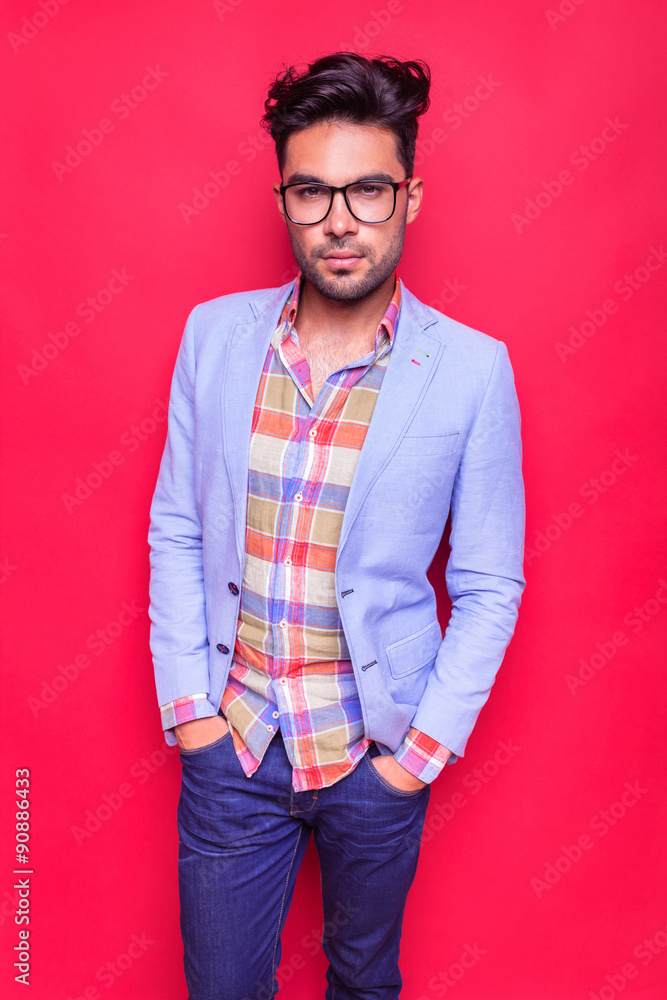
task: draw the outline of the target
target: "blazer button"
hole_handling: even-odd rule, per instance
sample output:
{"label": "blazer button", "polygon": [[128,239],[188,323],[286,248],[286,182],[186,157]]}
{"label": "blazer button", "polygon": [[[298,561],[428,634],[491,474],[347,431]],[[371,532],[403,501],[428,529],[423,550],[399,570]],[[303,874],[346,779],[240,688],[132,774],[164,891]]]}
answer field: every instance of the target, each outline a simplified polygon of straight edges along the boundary
{"label": "blazer button", "polygon": [[232,594],[237,595],[238,595],[239,591],[239,589],[237,585],[233,582],[229,582],[228,587]]}
{"label": "blazer button", "polygon": [[220,643],[216,645],[216,647],[218,651],[222,653],[227,654],[229,653],[229,647],[224,644]]}

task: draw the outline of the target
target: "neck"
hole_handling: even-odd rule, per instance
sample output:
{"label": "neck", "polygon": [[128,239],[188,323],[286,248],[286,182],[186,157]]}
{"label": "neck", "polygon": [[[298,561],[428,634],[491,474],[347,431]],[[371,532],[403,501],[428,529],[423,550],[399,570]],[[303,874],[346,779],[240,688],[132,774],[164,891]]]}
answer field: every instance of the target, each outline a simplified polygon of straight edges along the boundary
{"label": "neck", "polygon": [[372,292],[358,300],[332,300],[322,295],[304,276],[299,295],[299,303],[295,323],[301,342],[312,333],[318,336],[341,341],[352,340],[367,335],[374,334],[386,310],[395,290],[396,273],[394,270],[391,275]]}

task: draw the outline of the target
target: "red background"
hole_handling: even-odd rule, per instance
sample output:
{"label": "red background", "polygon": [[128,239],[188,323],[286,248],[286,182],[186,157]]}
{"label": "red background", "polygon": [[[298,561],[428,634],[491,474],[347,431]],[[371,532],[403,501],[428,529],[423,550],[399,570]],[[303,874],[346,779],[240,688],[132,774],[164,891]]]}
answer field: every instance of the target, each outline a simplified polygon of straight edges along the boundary
{"label": "red background", "polygon": [[[5,3],[1,36],[11,97],[6,103],[3,239],[6,335],[3,381],[3,656],[0,890],[3,994],[22,996],[14,976],[14,769],[29,767],[32,793],[30,934],[32,997],[184,998],[176,875],[179,762],[161,738],[148,641],[148,513],[167,427],[160,417],[186,316],[194,304],[224,293],[280,284],[296,273],[271,190],[278,168],[258,124],[267,84],[283,62],[300,64],[342,47],[428,61],[433,71],[432,107],[422,122],[417,170],[426,181],[422,213],[409,229],[399,274],[418,298],[508,344],[522,410],[528,511],[526,589],[517,631],[464,757],[433,784],[419,868],[405,916],[402,966],[408,1000],[557,1000],[666,997],[664,655],[665,611],[663,415],[664,327],[665,153],[664,4],[655,2],[544,0],[403,0],[280,7],[262,0],[69,3],[53,12],[54,0]],[[284,934],[280,996],[287,1000],[324,995],[317,854],[310,843]],[[195,215],[181,208],[232,160],[232,176]],[[55,168],[86,135],[100,141],[66,171]],[[86,498],[66,505],[96,464],[105,472]],[[443,600],[444,544],[430,574]],[[151,69],[155,88],[123,102]],[[116,294],[105,294],[114,269],[125,276]],[[86,816],[100,810],[99,829],[84,835]],[[479,956],[462,975],[461,955]],[[144,944],[125,960],[134,934]],[[512,753],[494,761],[501,740]],[[89,296],[101,311],[85,312]]]}

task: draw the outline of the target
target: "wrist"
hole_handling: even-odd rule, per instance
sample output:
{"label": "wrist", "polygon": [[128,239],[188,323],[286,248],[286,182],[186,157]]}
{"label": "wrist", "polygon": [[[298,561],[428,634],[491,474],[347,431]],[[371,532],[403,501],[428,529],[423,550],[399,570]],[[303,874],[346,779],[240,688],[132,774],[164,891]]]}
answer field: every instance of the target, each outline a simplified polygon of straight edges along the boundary
{"label": "wrist", "polygon": [[187,721],[179,724],[172,729],[180,748],[185,749],[190,749],[194,747],[204,745],[217,739],[222,733],[228,729],[227,719],[219,715],[215,715]]}
{"label": "wrist", "polygon": [[396,760],[396,763],[402,771],[404,775],[407,774],[417,787],[422,787],[429,783],[420,778],[402,764]]}
{"label": "wrist", "polygon": [[385,776],[392,783],[406,790],[412,790],[421,788],[427,783],[416,776],[410,771],[396,760],[394,756],[390,755],[384,755],[373,760],[382,762],[386,761],[386,764],[381,763],[380,767],[384,770]]}

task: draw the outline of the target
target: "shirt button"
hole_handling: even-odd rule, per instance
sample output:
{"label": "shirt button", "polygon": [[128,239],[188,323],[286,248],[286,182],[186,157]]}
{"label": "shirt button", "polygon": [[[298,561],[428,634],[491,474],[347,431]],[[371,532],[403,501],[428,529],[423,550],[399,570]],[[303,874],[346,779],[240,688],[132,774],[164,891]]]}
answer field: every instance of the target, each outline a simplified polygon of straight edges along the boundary
{"label": "shirt button", "polygon": [[279,626],[282,628],[288,627],[287,626],[287,621],[283,619],[279,622]]}
{"label": "shirt button", "polygon": [[303,497],[303,494],[300,490],[295,496],[295,500],[299,502],[301,501]]}
{"label": "shirt button", "polygon": [[274,727],[271,725],[267,725],[267,729],[268,731],[272,732],[274,731]]}
{"label": "shirt button", "polygon": [[228,588],[233,595],[238,595],[239,591],[239,589],[237,585],[233,582],[229,582],[228,584]]}
{"label": "shirt button", "polygon": [[309,432],[309,437],[314,438],[315,438],[317,432],[316,429],[311,429]]}
{"label": "shirt button", "polygon": [[274,711],[272,714],[274,718],[279,718],[279,713],[278,711]]}
{"label": "shirt button", "polygon": [[287,679],[285,678],[281,678],[281,683],[284,685],[288,684],[287,683]]}
{"label": "shirt button", "polygon": [[293,563],[292,562],[291,558],[287,557],[284,561],[284,564],[288,566],[289,566]]}

